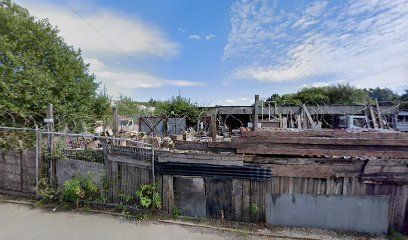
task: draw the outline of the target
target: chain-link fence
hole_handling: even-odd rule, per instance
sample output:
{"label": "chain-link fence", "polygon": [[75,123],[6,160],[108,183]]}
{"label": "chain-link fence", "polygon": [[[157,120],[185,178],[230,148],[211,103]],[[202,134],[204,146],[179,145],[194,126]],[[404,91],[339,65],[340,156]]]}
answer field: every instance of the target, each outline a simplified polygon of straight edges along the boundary
{"label": "chain-link fence", "polygon": [[[13,193],[34,195],[41,178],[45,177],[50,184],[63,188],[65,182],[78,177],[90,177],[100,190],[100,196],[94,201],[101,204],[111,204],[135,208],[137,203],[136,191],[142,186],[154,182],[154,162],[155,158],[154,147],[150,144],[138,141],[121,138],[109,137],[86,134],[77,134],[43,131],[37,128],[0,127],[0,139],[6,143],[0,146],[0,191]],[[12,139],[16,140],[12,143],[7,141]],[[17,143],[12,147],[6,146]]]}

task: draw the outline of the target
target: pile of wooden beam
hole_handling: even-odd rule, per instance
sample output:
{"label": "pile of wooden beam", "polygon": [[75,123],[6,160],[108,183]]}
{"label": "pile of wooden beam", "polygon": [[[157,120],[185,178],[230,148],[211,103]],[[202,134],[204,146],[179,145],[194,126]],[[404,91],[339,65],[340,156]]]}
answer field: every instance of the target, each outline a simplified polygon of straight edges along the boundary
{"label": "pile of wooden beam", "polygon": [[257,131],[255,132],[243,132],[242,137],[233,142],[213,143],[209,143],[209,146],[215,148],[231,148],[236,150],[236,153],[244,154],[263,155],[297,156],[318,157],[358,157],[369,158],[392,159],[404,159],[408,158],[408,133],[396,132],[357,132],[335,131],[300,131],[296,132],[282,131]]}

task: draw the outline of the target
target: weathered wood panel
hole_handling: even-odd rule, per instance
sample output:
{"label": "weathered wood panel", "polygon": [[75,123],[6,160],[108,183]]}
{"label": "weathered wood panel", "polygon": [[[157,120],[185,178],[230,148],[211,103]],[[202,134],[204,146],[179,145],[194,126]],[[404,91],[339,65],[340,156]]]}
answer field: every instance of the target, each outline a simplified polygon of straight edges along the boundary
{"label": "weathered wood panel", "polygon": [[338,138],[359,138],[382,139],[408,139],[408,133],[400,132],[378,132],[374,131],[358,132],[352,132],[332,130],[324,130],[320,131],[316,130],[312,130],[310,131],[300,131],[296,132],[284,131],[260,131],[252,132],[254,131],[243,132],[242,135],[246,137],[254,137],[252,136],[263,138],[286,137],[317,137]]}
{"label": "weathered wood panel", "polygon": [[223,213],[225,219],[234,219],[235,213],[233,204],[232,189],[232,179],[227,179],[206,177],[205,180],[206,197],[207,211],[207,216],[218,219],[220,219]]}

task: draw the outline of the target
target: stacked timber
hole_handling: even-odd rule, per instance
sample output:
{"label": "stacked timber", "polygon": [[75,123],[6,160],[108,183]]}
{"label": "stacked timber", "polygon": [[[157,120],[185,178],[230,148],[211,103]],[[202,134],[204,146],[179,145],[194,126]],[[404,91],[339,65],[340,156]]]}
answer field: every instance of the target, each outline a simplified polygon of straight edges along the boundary
{"label": "stacked timber", "polygon": [[243,132],[242,137],[231,143],[226,142],[220,143],[209,143],[209,146],[215,148],[231,148],[236,150],[236,153],[243,154],[266,155],[307,156],[310,157],[359,157],[389,159],[404,159],[408,158],[408,133],[394,132],[356,132],[334,131],[301,131],[297,132],[277,131],[258,131],[256,132]]}
{"label": "stacked timber", "polygon": [[255,132],[244,132],[241,138],[231,143],[209,143],[209,148],[229,148],[240,154],[255,155],[253,163],[271,167],[273,176],[327,178],[352,177],[360,177],[363,183],[404,185],[408,184],[408,134],[400,132],[357,132],[335,131],[302,131],[298,132],[276,131],[259,131]]}

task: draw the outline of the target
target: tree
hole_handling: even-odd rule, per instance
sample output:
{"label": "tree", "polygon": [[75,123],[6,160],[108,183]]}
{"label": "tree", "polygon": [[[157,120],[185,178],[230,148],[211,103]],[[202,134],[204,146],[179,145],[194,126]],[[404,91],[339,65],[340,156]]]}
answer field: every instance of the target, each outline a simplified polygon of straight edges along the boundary
{"label": "tree", "polygon": [[347,84],[343,85],[341,84],[336,85],[320,87],[311,87],[302,89],[296,93],[292,94],[285,94],[281,96],[277,94],[274,94],[266,100],[276,101],[280,105],[297,105],[306,104],[310,105],[323,104],[365,104],[367,100],[368,96],[367,91],[353,87]]}
{"label": "tree", "polygon": [[[142,107],[147,105],[135,101],[130,97],[124,96],[120,96],[118,101],[116,102],[116,106],[118,110],[118,114],[121,115],[126,116],[145,115],[150,115],[154,113]],[[150,104],[151,103],[147,104],[150,105]]]}
{"label": "tree", "polygon": [[400,96],[391,90],[387,88],[382,88],[376,87],[378,88],[371,88],[367,90],[370,98],[372,99],[376,99],[381,102],[382,101],[393,101],[398,100]]}
{"label": "tree", "polygon": [[405,88],[405,93],[404,93],[400,96],[400,100],[401,104],[400,108],[405,111],[408,111],[408,87],[406,90]]}
{"label": "tree", "polygon": [[156,113],[169,116],[173,116],[186,117],[187,123],[187,125],[196,124],[200,114],[200,111],[197,103],[193,102],[188,98],[185,98],[180,96],[174,97],[174,96],[169,100],[161,102],[156,102]]}
{"label": "tree", "polygon": [[[53,104],[57,128],[62,128],[66,125],[77,130],[103,117],[108,111],[110,106],[108,96],[96,93],[99,85],[95,80],[94,75],[89,72],[88,65],[84,63],[80,50],[76,50],[65,43],[62,37],[58,36],[58,29],[54,27],[45,19],[37,19],[29,15],[27,10],[13,3],[9,0],[0,0],[0,122],[8,124],[32,125],[36,122],[42,122],[48,104]],[[14,120],[10,123],[10,114]]]}

